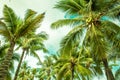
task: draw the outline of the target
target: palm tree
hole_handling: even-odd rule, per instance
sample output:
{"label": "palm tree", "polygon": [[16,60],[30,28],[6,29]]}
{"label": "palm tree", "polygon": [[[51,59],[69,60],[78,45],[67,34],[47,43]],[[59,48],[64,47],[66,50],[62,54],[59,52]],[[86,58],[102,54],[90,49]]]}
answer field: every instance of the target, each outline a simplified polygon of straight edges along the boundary
{"label": "palm tree", "polygon": [[[65,25],[69,25],[73,26],[73,28],[67,35],[67,36],[64,41],[64,44],[60,46],[63,48],[63,53],[70,53],[75,44],[80,44],[87,48],[88,47],[91,54],[95,62],[100,64],[102,62],[105,68],[105,72],[106,74],[107,80],[115,80],[115,79],[111,70],[109,67],[108,61],[107,58],[107,53],[109,53],[110,49],[109,51],[110,47],[108,46],[112,46],[113,40],[112,42],[113,38],[110,42],[109,39],[110,38],[108,35],[110,34],[106,32],[114,33],[115,35],[115,33],[120,31],[120,27],[112,22],[108,20],[112,17],[119,15],[120,9],[120,5],[119,5],[120,0],[108,0],[110,1],[101,0],[103,1],[99,0],[61,0],[56,4],[55,8],[57,8],[65,12],[67,12],[67,15],[71,16],[74,15],[78,15],[74,17],[69,19],[65,19],[59,20],[53,23],[52,26],[53,29],[58,28]],[[111,35],[111,38],[113,37],[117,39],[113,41],[115,46],[120,41],[116,41],[120,39],[114,35]],[[107,20],[105,20],[105,17],[108,16],[110,17],[107,17]]]}
{"label": "palm tree", "polygon": [[[57,78],[57,80],[62,80],[64,78],[66,80],[72,80],[76,79],[85,80],[92,78],[92,74],[93,74],[91,70],[88,68],[90,68],[90,64],[94,61],[91,60],[93,59],[87,56],[89,56],[85,50],[83,49],[85,48],[78,49],[78,47],[76,47],[72,49],[71,53],[64,54],[62,53],[59,58],[57,62],[56,61],[56,66],[57,66],[59,70]],[[64,50],[63,49],[61,50],[60,51],[60,52]],[[64,39],[63,40],[64,42]]]}
{"label": "palm tree", "polygon": [[45,56],[45,60],[40,64],[41,66],[41,68],[38,68],[38,72],[37,70],[38,74],[37,77],[41,80],[41,79],[52,80],[56,80],[56,75],[55,77],[56,73],[56,69],[54,65],[55,61],[55,59],[53,59],[53,56],[55,55],[51,55],[49,56]]}
{"label": "palm tree", "polygon": [[29,54],[33,56],[39,60],[40,63],[41,61],[39,57],[39,56],[35,51],[39,50],[43,50],[45,52],[48,50],[46,49],[44,44],[43,43],[44,40],[47,40],[47,36],[49,36],[44,32],[40,32],[42,33],[29,35],[25,38],[25,37],[19,40],[20,42],[21,40],[20,44],[21,42],[20,46],[22,46],[23,51],[21,56],[20,61],[17,68],[15,75],[14,80],[17,80],[17,76],[19,72],[21,64],[22,64],[23,58],[25,57],[25,53],[27,56]]}
{"label": "palm tree", "polygon": [[27,62],[23,62],[22,66],[21,67],[20,74],[19,72],[18,79],[16,80],[34,80],[34,78],[36,74],[36,68],[32,68],[29,66],[28,66]]}
{"label": "palm tree", "polygon": [[3,20],[0,21],[0,34],[3,35],[6,39],[7,40],[9,41],[10,45],[10,47],[0,66],[0,80],[5,80],[6,74],[7,76],[8,68],[9,68],[11,59],[12,59],[14,47],[17,40],[24,36],[26,36],[28,33],[35,32],[35,30],[39,27],[39,23],[43,20],[44,14],[45,13],[36,15],[35,16],[36,12],[30,9],[28,9],[25,15],[25,18],[23,19],[21,19],[18,17],[17,16],[11,8],[6,5],[5,5],[3,9]]}
{"label": "palm tree", "polygon": [[[19,57],[21,57],[16,53],[14,53],[12,59],[10,63],[9,72],[7,74],[6,80],[12,80],[12,73],[14,73],[14,61],[19,61]],[[5,56],[7,49],[8,51],[9,45],[7,44],[5,44],[1,46],[0,49],[0,64],[2,61],[4,56]]]}

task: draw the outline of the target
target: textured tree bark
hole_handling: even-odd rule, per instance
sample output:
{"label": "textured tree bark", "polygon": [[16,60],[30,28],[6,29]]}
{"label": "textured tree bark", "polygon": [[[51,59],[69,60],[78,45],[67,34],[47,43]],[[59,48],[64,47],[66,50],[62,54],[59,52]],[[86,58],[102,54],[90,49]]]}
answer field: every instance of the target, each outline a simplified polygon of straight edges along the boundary
{"label": "textured tree bark", "polygon": [[13,38],[10,42],[10,48],[9,48],[7,53],[5,57],[4,58],[4,59],[0,65],[0,80],[6,80],[6,78],[10,64],[11,61],[13,56],[13,52],[15,44],[14,40]]}
{"label": "textured tree bark", "polygon": [[17,77],[22,63],[22,61],[24,57],[25,53],[25,49],[23,49],[23,51],[18,65],[17,69],[15,73],[14,80],[17,80]]}
{"label": "textured tree bark", "polygon": [[105,68],[105,72],[107,79],[108,80],[115,80],[114,76],[110,68],[109,68],[107,59],[103,59],[102,62],[103,60],[103,64]]}

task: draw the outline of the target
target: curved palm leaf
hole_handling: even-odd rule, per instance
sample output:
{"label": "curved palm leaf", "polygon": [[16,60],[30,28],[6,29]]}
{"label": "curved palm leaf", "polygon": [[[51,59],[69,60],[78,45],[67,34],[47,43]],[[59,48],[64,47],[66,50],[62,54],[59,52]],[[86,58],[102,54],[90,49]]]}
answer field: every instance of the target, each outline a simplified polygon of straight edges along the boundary
{"label": "curved palm leaf", "polygon": [[63,20],[59,20],[53,23],[52,22],[51,28],[56,29],[60,27],[62,27],[68,25],[72,26],[75,25],[79,25],[81,20],[82,21],[84,20],[78,19],[61,19]]}
{"label": "curved palm leaf", "polygon": [[82,28],[81,27],[83,26],[79,26],[77,27],[76,27],[67,34],[67,36],[65,36],[65,37],[61,42],[60,47],[61,45],[61,49],[59,50],[63,51],[61,52],[67,54],[71,52],[71,49],[72,51],[75,46],[79,46],[80,41],[79,43],[80,39],[81,41],[81,37],[84,33]]}

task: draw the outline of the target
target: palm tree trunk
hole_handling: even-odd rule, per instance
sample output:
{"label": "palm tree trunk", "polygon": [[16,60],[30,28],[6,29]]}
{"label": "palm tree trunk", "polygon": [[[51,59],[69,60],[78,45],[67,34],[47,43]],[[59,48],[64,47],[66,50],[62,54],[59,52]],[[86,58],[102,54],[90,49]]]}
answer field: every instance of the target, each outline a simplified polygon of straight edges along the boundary
{"label": "palm tree trunk", "polygon": [[102,62],[103,60],[103,64],[105,68],[105,72],[107,79],[108,80],[115,80],[114,76],[110,68],[109,68],[107,59],[103,59]]}
{"label": "palm tree trunk", "polygon": [[0,65],[0,80],[6,80],[6,78],[10,64],[11,61],[13,56],[13,52],[15,44],[14,40],[13,38],[10,42],[10,48],[9,48],[7,53],[6,56],[5,56],[3,61]]}
{"label": "palm tree trunk", "polygon": [[22,63],[23,58],[25,54],[25,49],[23,49],[23,51],[18,65],[17,69],[15,73],[14,80],[17,80],[17,77]]}

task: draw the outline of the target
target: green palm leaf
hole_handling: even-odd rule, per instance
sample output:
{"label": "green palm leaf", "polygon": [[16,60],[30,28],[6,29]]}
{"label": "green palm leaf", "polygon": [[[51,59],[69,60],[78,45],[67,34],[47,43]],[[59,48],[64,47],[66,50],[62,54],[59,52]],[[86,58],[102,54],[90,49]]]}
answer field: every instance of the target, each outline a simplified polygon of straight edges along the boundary
{"label": "green palm leaf", "polygon": [[65,36],[65,37],[61,42],[60,47],[61,45],[61,49],[60,49],[62,53],[68,54],[72,52],[70,51],[73,50],[74,46],[78,46],[80,42],[79,41],[81,37],[81,36],[83,33],[83,29],[80,28],[83,26],[80,26],[76,27],[67,34],[67,36]]}
{"label": "green palm leaf", "polygon": [[64,72],[68,71],[70,69],[66,69],[70,66],[70,63],[67,63],[63,65],[58,74],[57,79],[58,80],[62,80],[62,76],[64,76]]}
{"label": "green palm leaf", "polygon": [[12,34],[11,33],[4,22],[0,21],[0,34],[7,38],[7,39],[11,39],[10,38]]}
{"label": "green palm leaf", "polygon": [[18,32],[20,32],[15,36],[19,36],[20,37],[25,35],[31,32],[33,32],[38,28],[40,24],[38,23],[41,23],[42,19],[43,21],[44,15],[46,13],[41,13],[43,14],[40,14],[35,17],[31,20],[29,20],[24,24],[22,26],[19,30]]}
{"label": "green palm leaf", "polygon": [[79,70],[77,71],[81,74],[80,75],[91,77],[92,73],[90,70],[78,64],[78,65],[75,66],[76,70]]}
{"label": "green palm leaf", "polygon": [[6,5],[4,5],[3,13],[4,15],[4,20],[6,24],[7,27],[8,25],[8,27],[12,33],[14,33],[16,29],[17,25],[16,23],[17,21],[17,17],[13,10],[9,7]]}
{"label": "green palm leaf", "polygon": [[55,6],[55,8],[57,8],[63,11],[65,11],[71,14],[75,14],[80,12],[80,11],[83,7],[84,5],[85,7],[86,1],[84,0],[79,0],[81,1],[77,0],[62,0],[58,2]]}
{"label": "green palm leaf", "polygon": [[26,12],[24,20],[27,22],[27,20],[29,20],[33,19],[35,15],[37,12],[34,11],[30,9],[29,8]]}
{"label": "green palm leaf", "polygon": [[52,22],[51,28],[55,29],[68,25],[72,26],[75,25],[79,25],[81,23],[79,22],[83,20],[80,19],[62,19],[64,20],[59,20],[53,23]]}

